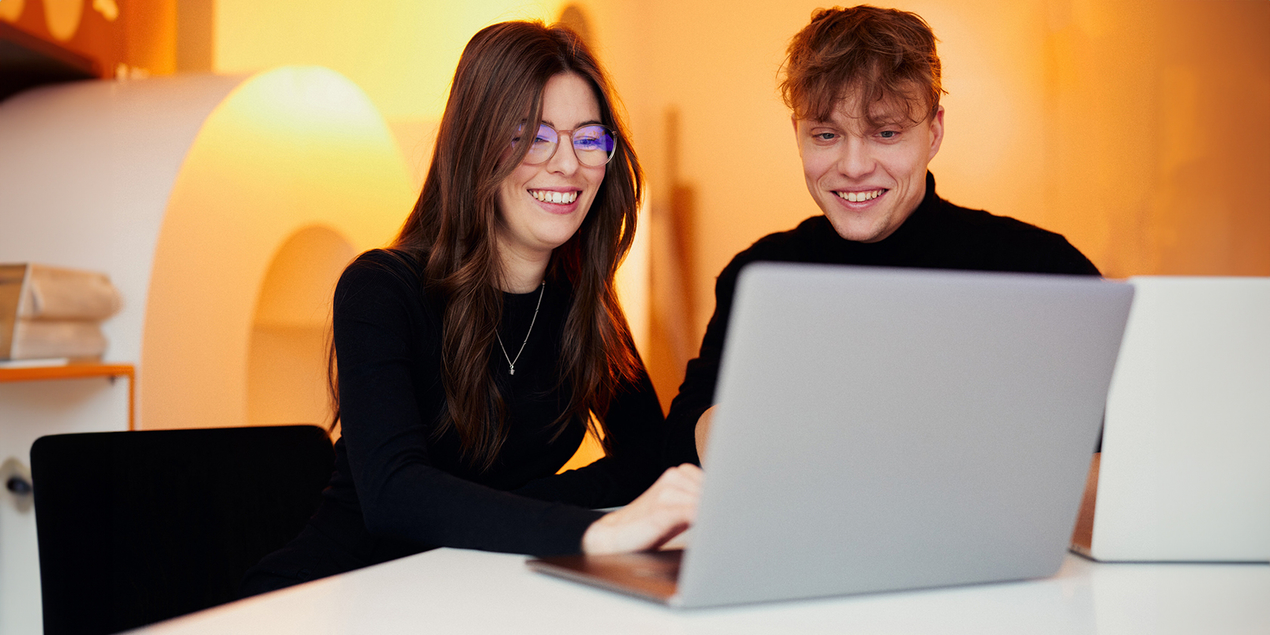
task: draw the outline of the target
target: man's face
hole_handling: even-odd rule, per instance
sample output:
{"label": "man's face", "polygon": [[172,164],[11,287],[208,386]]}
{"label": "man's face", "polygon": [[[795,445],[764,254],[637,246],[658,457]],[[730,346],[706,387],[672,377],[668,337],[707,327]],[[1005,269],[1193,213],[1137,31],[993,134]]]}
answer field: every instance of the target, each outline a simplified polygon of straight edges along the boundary
{"label": "man's face", "polygon": [[901,226],[924,198],[927,166],[939,150],[943,133],[943,109],[914,125],[903,106],[874,104],[873,118],[884,125],[871,126],[851,98],[841,102],[829,121],[793,120],[795,132],[808,189],[839,235],[848,240],[869,243],[883,240]]}

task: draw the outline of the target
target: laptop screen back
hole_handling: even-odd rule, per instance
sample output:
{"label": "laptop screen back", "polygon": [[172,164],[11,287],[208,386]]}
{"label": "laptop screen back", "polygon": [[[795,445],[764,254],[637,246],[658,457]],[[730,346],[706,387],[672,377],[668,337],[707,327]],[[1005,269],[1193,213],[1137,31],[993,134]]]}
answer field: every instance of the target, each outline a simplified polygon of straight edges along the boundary
{"label": "laptop screen back", "polygon": [[1066,552],[1132,295],[1130,286],[1087,278],[942,272],[760,263],[743,271],[729,328],[716,400],[719,404],[704,465],[707,474],[698,518],[681,570],[678,604],[689,606],[820,596],[1038,577],[1055,573]]}
{"label": "laptop screen back", "polygon": [[1162,561],[1270,561],[1270,278],[1140,277],[1129,280],[1136,287],[1136,297],[1109,396],[1090,556],[1103,560]]}

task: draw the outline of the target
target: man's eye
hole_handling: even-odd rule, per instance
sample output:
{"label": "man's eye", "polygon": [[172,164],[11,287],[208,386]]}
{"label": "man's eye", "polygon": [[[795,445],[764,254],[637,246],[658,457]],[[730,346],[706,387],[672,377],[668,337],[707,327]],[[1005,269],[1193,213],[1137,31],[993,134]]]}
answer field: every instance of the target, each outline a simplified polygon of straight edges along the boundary
{"label": "man's eye", "polygon": [[878,133],[879,136],[884,139],[891,139],[895,138],[899,135],[899,131],[889,130],[885,130]]}
{"label": "man's eye", "polygon": [[834,133],[830,132],[822,132],[813,134],[814,138],[821,141],[830,141],[834,140],[838,136]]}

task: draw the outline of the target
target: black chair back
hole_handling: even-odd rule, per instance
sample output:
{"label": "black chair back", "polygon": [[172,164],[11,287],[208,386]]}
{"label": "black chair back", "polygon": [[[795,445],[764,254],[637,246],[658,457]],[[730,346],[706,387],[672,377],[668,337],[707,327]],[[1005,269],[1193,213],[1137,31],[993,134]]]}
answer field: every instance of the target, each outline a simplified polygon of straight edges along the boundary
{"label": "black chair back", "polygon": [[90,433],[44,436],[33,444],[31,454],[45,635],[73,635],[115,633],[232,601],[246,569],[296,536],[317,508],[321,491],[330,477],[335,454],[326,431],[316,426],[259,427]]}

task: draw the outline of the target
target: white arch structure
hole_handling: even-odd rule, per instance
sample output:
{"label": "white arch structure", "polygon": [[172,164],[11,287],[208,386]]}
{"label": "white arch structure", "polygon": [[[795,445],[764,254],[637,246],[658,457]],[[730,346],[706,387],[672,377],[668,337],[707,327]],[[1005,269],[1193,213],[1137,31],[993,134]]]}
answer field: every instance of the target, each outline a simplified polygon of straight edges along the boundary
{"label": "white arch structure", "polygon": [[[137,364],[138,428],[246,425],[248,421],[249,361],[259,308],[268,321],[311,327],[326,318],[321,304],[347,256],[386,243],[402,222],[414,198],[404,162],[382,117],[360,89],[334,71],[313,67],[284,67],[248,77],[182,76],[126,81],[93,81],[34,89],[0,102],[0,261],[45,263],[107,272],[124,297],[125,307],[103,326],[110,342],[106,360]],[[126,383],[89,379],[0,385],[0,459],[14,455],[25,463],[34,438],[53,433],[127,429]],[[33,516],[0,504],[0,633],[39,632],[40,606]],[[289,269],[301,277],[293,285],[273,280],[273,288],[304,288],[306,292],[258,306],[267,277]],[[287,265],[288,253],[327,265],[317,268]]]}

